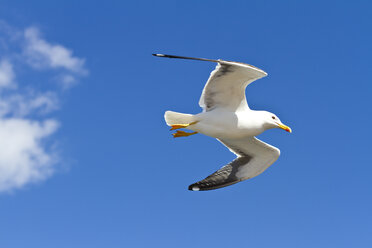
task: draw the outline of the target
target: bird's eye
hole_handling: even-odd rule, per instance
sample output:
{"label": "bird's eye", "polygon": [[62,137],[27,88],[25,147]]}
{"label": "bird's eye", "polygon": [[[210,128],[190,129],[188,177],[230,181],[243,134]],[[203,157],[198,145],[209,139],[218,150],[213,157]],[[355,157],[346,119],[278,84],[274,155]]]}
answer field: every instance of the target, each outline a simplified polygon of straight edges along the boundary
{"label": "bird's eye", "polygon": [[272,119],[276,119],[275,116],[272,116]]}

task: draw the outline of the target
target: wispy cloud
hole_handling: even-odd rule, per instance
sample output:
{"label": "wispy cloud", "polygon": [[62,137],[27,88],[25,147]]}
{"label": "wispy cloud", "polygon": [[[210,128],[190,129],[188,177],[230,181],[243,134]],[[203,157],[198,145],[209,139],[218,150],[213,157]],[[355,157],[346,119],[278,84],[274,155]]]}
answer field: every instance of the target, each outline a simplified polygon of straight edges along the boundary
{"label": "wispy cloud", "polygon": [[13,71],[13,67],[11,63],[7,60],[6,59],[2,59],[0,62],[0,89],[5,88],[14,87],[15,85],[14,78],[15,80],[15,75]]}
{"label": "wispy cloud", "polygon": [[[50,137],[55,133],[60,125],[58,121],[47,116],[59,108],[59,96],[61,91],[76,83],[79,77],[87,75],[88,71],[85,67],[85,60],[73,55],[73,51],[59,44],[53,44],[44,39],[37,27],[29,27],[22,30],[13,28],[1,21],[0,34],[0,140],[0,192],[10,191],[21,188],[30,183],[42,181],[52,175],[59,161],[56,153],[46,141],[50,141]],[[38,87],[30,85],[22,75],[17,68],[22,68],[27,65],[31,70],[31,75],[37,76],[48,70],[47,76],[53,71],[52,79],[57,78],[62,85],[59,90],[55,90],[56,86],[46,90],[51,83],[44,84],[42,92]]]}
{"label": "wispy cloud", "polygon": [[0,118],[13,117],[21,118],[26,117],[32,114],[36,114],[43,115],[47,114],[59,108],[58,98],[56,92],[48,92],[38,93],[30,92],[18,93],[14,92],[11,94],[6,95],[6,94],[0,95]]}
{"label": "wispy cloud", "polygon": [[57,44],[52,44],[43,39],[38,29],[34,27],[29,27],[24,30],[24,35],[25,45],[23,48],[25,57],[30,65],[35,68],[40,69],[63,69],[61,79],[62,83],[67,84],[63,86],[65,87],[70,86],[72,82],[76,82],[76,77],[82,76],[87,74],[87,70],[85,68],[85,60],[81,58],[74,56],[72,51],[61,45]]}

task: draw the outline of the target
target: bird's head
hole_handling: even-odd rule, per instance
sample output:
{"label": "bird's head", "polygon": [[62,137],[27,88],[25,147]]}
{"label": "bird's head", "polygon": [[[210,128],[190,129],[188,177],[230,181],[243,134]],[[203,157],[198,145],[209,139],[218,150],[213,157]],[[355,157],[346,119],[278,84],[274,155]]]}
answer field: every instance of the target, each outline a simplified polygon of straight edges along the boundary
{"label": "bird's head", "polygon": [[265,125],[264,123],[265,128],[269,129],[274,128],[280,128],[290,133],[292,132],[291,128],[283,124],[280,120],[275,114],[265,111],[264,112],[264,117]]}

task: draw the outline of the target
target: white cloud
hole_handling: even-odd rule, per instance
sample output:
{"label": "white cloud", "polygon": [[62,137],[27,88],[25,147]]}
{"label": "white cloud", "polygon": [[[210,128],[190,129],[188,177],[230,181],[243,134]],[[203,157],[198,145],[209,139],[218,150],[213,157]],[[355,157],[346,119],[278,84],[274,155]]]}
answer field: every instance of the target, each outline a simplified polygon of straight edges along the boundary
{"label": "white cloud", "polygon": [[[6,192],[21,188],[26,185],[44,180],[52,175],[58,162],[58,157],[47,142],[61,125],[55,120],[45,116],[59,108],[59,93],[77,82],[78,77],[86,75],[87,71],[84,66],[84,59],[73,56],[73,52],[61,45],[52,44],[41,37],[40,31],[36,27],[26,28],[23,32],[15,29],[0,20],[0,35],[1,39],[0,54],[0,78],[0,192]],[[27,81],[34,75],[38,78],[46,70],[48,76],[52,75],[51,80],[56,78],[61,82],[63,87],[57,90],[48,83],[42,86],[42,91]],[[14,73],[22,70],[25,65],[24,60],[31,70],[26,78]],[[21,70],[13,70],[20,66]]]}
{"label": "white cloud", "polygon": [[0,89],[2,88],[6,88],[13,87],[15,86],[14,78],[15,80],[15,75],[13,71],[13,67],[11,63],[7,60],[6,59],[2,59],[0,62]]}
{"label": "white cloud", "polygon": [[58,123],[54,120],[38,121],[33,121],[25,119],[20,119],[10,118],[0,120],[0,191],[11,191],[9,190],[20,188],[31,182],[37,182],[46,178],[53,173],[54,166],[57,161],[55,155],[46,149],[42,142],[47,137],[54,133],[58,127]]}

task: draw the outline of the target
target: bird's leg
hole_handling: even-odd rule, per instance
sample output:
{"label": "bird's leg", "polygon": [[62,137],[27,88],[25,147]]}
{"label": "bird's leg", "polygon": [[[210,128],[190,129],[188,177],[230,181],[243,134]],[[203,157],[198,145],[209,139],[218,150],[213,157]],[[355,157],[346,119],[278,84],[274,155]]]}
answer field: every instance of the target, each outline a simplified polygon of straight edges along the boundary
{"label": "bird's leg", "polygon": [[190,133],[178,130],[177,129],[176,133],[174,133],[172,134],[174,138],[181,137],[187,137],[191,135],[197,134],[199,132],[194,132]]}
{"label": "bird's leg", "polygon": [[[187,137],[191,135],[197,134],[197,132],[192,132],[190,133],[178,130],[174,133],[172,134],[174,138],[181,137]],[[171,129],[169,130],[173,130],[184,128],[190,127],[189,126],[197,123],[199,121],[194,121],[196,122],[192,122],[188,124],[177,124],[171,125]]]}
{"label": "bird's leg", "polygon": [[199,121],[197,121],[187,124],[177,124],[171,125],[171,129],[169,130],[174,130],[182,128],[185,128],[189,126],[197,123]]}

